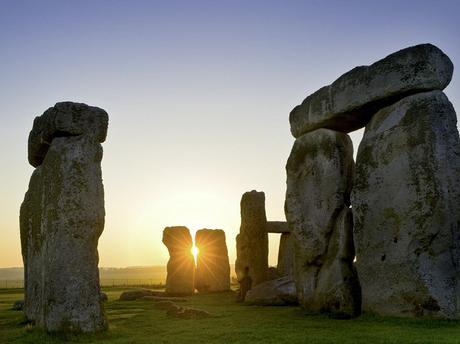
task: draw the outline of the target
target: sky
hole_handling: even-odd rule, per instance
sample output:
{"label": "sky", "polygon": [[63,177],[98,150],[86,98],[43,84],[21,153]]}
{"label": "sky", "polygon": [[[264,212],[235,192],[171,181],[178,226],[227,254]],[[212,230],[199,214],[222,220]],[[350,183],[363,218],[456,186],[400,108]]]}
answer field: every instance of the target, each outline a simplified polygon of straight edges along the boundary
{"label": "sky", "polygon": [[[161,241],[163,227],[184,224],[193,232],[201,228],[225,229],[231,263],[236,258],[235,239],[240,225],[239,202],[243,193],[254,189],[265,192],[267,219],[285,221],[283,208],[286,185],[285,164],[294,140],[289,131],[288,112],[308,95],[356,66],[370,64],[397,50],[420,43],[433,43],[449,55],[455,65],[460,64],[460,1],[154,1],[128,0],[84,1],[56,0],[30,1],[0,0],[0,191],[0,267],[22,266],[19,232],[19,209],[33,169],[27,162],[27,138],[34,118],[59,101],[82,102],[105,109],[110,119],[102,166],[105,191],[106,225],[99,242],[100,266],[113,267],[165,264],[169,256]],[[452,81],[445,92],[456,108],[460,107],[460,80],[456,69]],[[270,235],[270,264],[276,266],[278,235]],[[356,151],[362,134],[360,130],[351,134]]]}

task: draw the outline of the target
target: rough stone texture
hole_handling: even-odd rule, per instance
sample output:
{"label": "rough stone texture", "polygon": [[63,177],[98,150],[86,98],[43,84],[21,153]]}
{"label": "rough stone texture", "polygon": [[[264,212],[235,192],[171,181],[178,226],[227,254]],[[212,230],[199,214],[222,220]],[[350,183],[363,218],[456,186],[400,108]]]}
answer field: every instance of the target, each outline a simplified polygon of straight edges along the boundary
{"label": "rough stone texture", "polygon": [[131,290],[122,292],[120,295],[119,300],[122,301],[132,301],[143,298],[144,297],[152,296],[152,297],[164,295],[164,293],[160,292],[156,292],[152,290],[148,289],[137,289],[135,290]]}
{"label": "rough stone texture", "polygon": [[297,296],[295,282],[289,277],[283,277],[265,282],[259,284],[248,292],[244,301],[253,304],[267,306],[276,306],[293,305],[297,304]]}
{"label": "rough stone texture", "polygon": [[166,293],[170,295],[190,295],[194,293],[194,285],[195,265],[194,258],[191,251],[193,245],[191,236],[188,227],[177,226],[175,227],[166,227],[163,232],[163,242],[168,249],[170,256],[167,267]]}
{"label": "rough stone texture", "polygon": [[280,276],[294,276],[294,268],[295,246],[295,236],[288,233],[281,234],[279,247],[278,258],[277,271]]}
{"label": "rough stone texture", "polygon": [[108,114],[102,109],[96,107],[92,107],[85,104],[69,102],[60,102],[46,111],[40,116],[35,118],[33,128],[29,135],[28,152],[29,163],[35,167],[39,166],[43,161],[52,141],[55,137],[83,135],[92,137],[97,142],[104,142],[107,134],[108,118]]}
{"label": "rough stone texture", "polygon": [[195,279],[195,287],[200,292],[211,292],[226,291],[230,289],[230,267],[226,242],[225,233],[223,230],[202,229],[197,231],[195,237],[195,244],[199,251],[197,258],[197,265]]}
{"label": "rough stone texture", "polygon": [[296,140],[287,163],[287,188],[285,210],[288,223],[295,241],[295,278],[299,303],[309,311],[321,311],[352,316],[358,315],[360,310],[360,298],[359,285],[353,265],[354,253],[352,234],[352,216],[349,207],[349,195],[352,187],[353,171],[353,151],[351,139],[345,134],[326,129],[320,129],[302,136]]}
{"label": "rough stone texture", "polygon": [[287,222],[283,221],[268,221],[267,224],[267,232],[270,233],[289,233],[290,231]]}
{"label": "rough stone texture", "polygon": [[460,268],[460,148],[455,111],[445,95],[440,90],[407,97],[375,114],[367,126],[358,151],[355,184],[353,194],[354,230],[357,258],[357,267],[363,294],[363,310],[385,315],[410,316],[426,316],[455,318],[459,316],[460,287],[459,282]]}
{"label": "rough stone texture", "polygon": [[[29,189],[21,206],[20,217],[22,251],[25,268],[25,313],[28,319],[48,331],[76,331],[89,332],[105,329],[107,324],[100,297],[97,244],[104,227],[104,194],[101,171],[102,148],[97,137],[92,134],[83,133],[79,135],[61,130],[58,135],[46,136],[48,148],[30,180]],[[35,141],[34,132],[44,132],[53,131],[46,126],[66,122],[68,117],[67,111],[58,104],[55,109],[60,109],[51,122],[46,121],[48,111],[41,117],[35,119],[29,142],[29,148],[33,151],[39,143]],[[73,109],[75,117],[89,107],[83,104],[76,104],[74,109],[70,103],[62,103]],[[103,116],[102,123],[98,122],[100,117],[95,115],[93,122],[106,129],[108,119]]]}
{"label": "rough stone texture", "polygon": [[391,104],[408,95],[424,91],[437,90],[442,90],[448,85],[452,77],[453,65],[449,58],[438,48],[430,44],[423,44],[400,50],[369,66],[356,67],[339,78],[330,85],[322,88],[306,98],[301,104],[293,109],[290,115],[291,133],[297,138],[303,134],[319,128],[327,128],[343,132],[350,132],[365,126],[373,114],[381,108]]}
{"label": "rough stone texture", "polygon": [[235,270],[239,281],[244,275],[245,267],[249,267],[249,275],[252,279],[252,287],[268,279],[267,278],[268,268],[268,235],[266,225],[267,223],[265,209],[265,193],[254,191],[244,193],[241,200],[241,222],[240,233],[236,236],[237,256],[235,264]]}

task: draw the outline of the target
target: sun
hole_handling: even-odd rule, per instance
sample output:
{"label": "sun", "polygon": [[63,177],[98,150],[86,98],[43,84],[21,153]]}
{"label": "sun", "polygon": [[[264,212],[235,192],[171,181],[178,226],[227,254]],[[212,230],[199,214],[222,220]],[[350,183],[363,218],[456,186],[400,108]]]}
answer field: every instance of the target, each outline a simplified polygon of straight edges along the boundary
{"label": "sun", "polygon": [[197,259],[199,252],[199,248],[195,246],[193,246],[191,250],[191,252],[194,258],[196,264],[197,261]]}

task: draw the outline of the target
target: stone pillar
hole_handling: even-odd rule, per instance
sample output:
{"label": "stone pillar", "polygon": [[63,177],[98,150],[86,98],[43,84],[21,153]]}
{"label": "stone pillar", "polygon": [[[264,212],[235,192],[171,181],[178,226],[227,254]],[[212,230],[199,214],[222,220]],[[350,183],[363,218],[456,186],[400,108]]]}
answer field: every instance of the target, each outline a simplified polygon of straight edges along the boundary
{"label": "stone pillar", "polygon": [[166,227],[163,232],[163,242],[168,249],[170,256],[167,267],[166,293],[170,295],[192,295],[194,292],[194,283],[195,265],[194,258],[191,251],[193,246],[192,239],[188,227],[178,226],[176,227]]}
{"label": "stone pillar", "polygon": [[279,247],[278,258],[277,271],[280,276],[288,276],[293,277],[294,273],[294,268],[295,246],[295,236],[291,235],[291,233],[282,233],[281,235]]}
{"label": "stone pillar", "polygon": [[252,279],[252,285],[254,286],[268,279],[268,240],[267,223],[265,209],[265,193],[254,191],[244,193],[241,200],[241,223],[240,232],[237,236],[236,240],[237,248],[237,258],[235,264],[236,275],[239,280],[242,278],[246,267],[249,267],[249,275]]}
{"label": "stone pillar", "polygon": [[195,280],[195,287],[200,292],[217,292],[230,290],[230,268],[227,247],[225,237],[225,232],[221,230],[201,229],[196,232],[195,239],[195,246],[200,250],[197,259],[197,264]]}
{"label": "stone pillar", "polygon": [[377,112],[367,126],[357,156],[355,185],[353,192],[353,205],[357,266],[363,293],[363,310],[383,315],[458,318],[460,314],[460,284],[460,145],[456,122],[456,115],[452,105],[440,90],[408,96],[392,105]]}
{"label": "stone pillar", "polygon": [[104,110],[77,103],[66,102],[57,104],[35,119],[29,138],[29,162],[36,168],[31,178],[28,190],[21,206],[20,221],[22,252],[25,269],[25,313],[27,318],[48,331],[65,331],[90,332],[105,329],[107,324],[100,298],[97,244],[104,227],[104,194],[101,171],[102,149],[100,142],[104,141],[107,133],[108,115]]}
{"label": "stone pillar", "polygon": [[353,265],[354,254],[352,234],[352,216],[349,207],[349,195],[351,191],[354,165],[352,143],[348,135],[327,129],[319,129],[299,137],[295,142],[287,163],[287,188],[285,210],[288,223],[295,242],[295,278],[299,302],[305,308],[310,311],[324,311],[339,315],[356,316],[360,311],[360,296],[359,285]]}

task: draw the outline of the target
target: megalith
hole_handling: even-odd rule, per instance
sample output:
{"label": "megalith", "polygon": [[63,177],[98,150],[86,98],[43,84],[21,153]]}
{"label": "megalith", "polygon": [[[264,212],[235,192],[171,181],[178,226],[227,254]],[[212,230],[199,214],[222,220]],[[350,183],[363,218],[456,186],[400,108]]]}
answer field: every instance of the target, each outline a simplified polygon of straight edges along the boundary
{"label": "megalith", "polygon": [[294,276],[294,268],[295,246],[295,236],[290,233],[282,233],[280,239],[279,249],[278,254],[278,258],[277,271],[280,276]]}
{"label": "megalith", "polygon": [[225,234],[224,230],[201,229],[196,232],[195,237],[195,245],[199,250],[197,258],[197,263],[195,279],[195,288],[200,292],[217,292],[230,290],[230,268],[227,248]]}
{"label": "megalith", "polygon": [[292,110],[289,117],[292,135],[297,138],[306,133],[319,128],[327,128],[343,132],[350,132],[365,126],[375,112],[409,95],[419,92],[444,89],[450,82],[453,72],[453,65],[449,58],[438,48],[430,44],[422,44],[400,50],[369,66],[361,66],[353,69],[340,77],[330,85],[324,87],[309,96],[299,105]]}
{"label": "megalith", "polygon": [[104,228],[104,193],[102,181],[101,162],[103,153],[101,143],[106,139],[108,116],[104,110],[84,104],[64,102],[57,104],[35,119],[28,143],[29,161],[35,169],[30,180],[29,187],[20,209],[20,227],[22,252],[25,270],[25,316],[37,326],[51,332],[60,331],[90,332],[106,329],[107,323],[100,297],[97,247],[99,238]]}
{"label": "megalith", "polygon": [[189,229],[183,226],[177,226],[173,227],[166,227],[163,232],[163,238],[162,240],[169,252],[170,257],[167,266],[166,293],[170,295],[192,295],[195,289],[194,285],[195,265],[194,258],[191,251],[193,246],[192,238]]}
{"label": "megalith", "polygon": [[240,231],[236,238],[237,254],[237,258],[235,264],[235,270],[239,281],[244,275],[246,268],[249,268],[249,275],[252,280],[252,287],[268,279],[268,241],[267,222],[265,210],[265,193],[254,191],[244,193],[241,200],[241,222]]}
{"label": "megalith", "polygon": [[383,315],[458,318],[460,314],[460,227],[460,147],[456,121],[456,114],[452,105],[442,91],[432,91],[409,96],[377,112],[367,125],[357,154],[356,175],[352,197],[357,265],[363,296],[363,310]]}
{"label": "megalith", "polygon": [[327,312],[341,316],[357,316],[360,312],[360,290],[356,272],[353,265],[354,254],[352,217],[349,198],[352,186],[354,165],[352,143],[348,135],[327,129],[319,129],[297,138],[286,165],[287,177],[287,186],[285,208],[286,217],[295,245],[294,278],[296,285],[299,304],[309,311]]}

